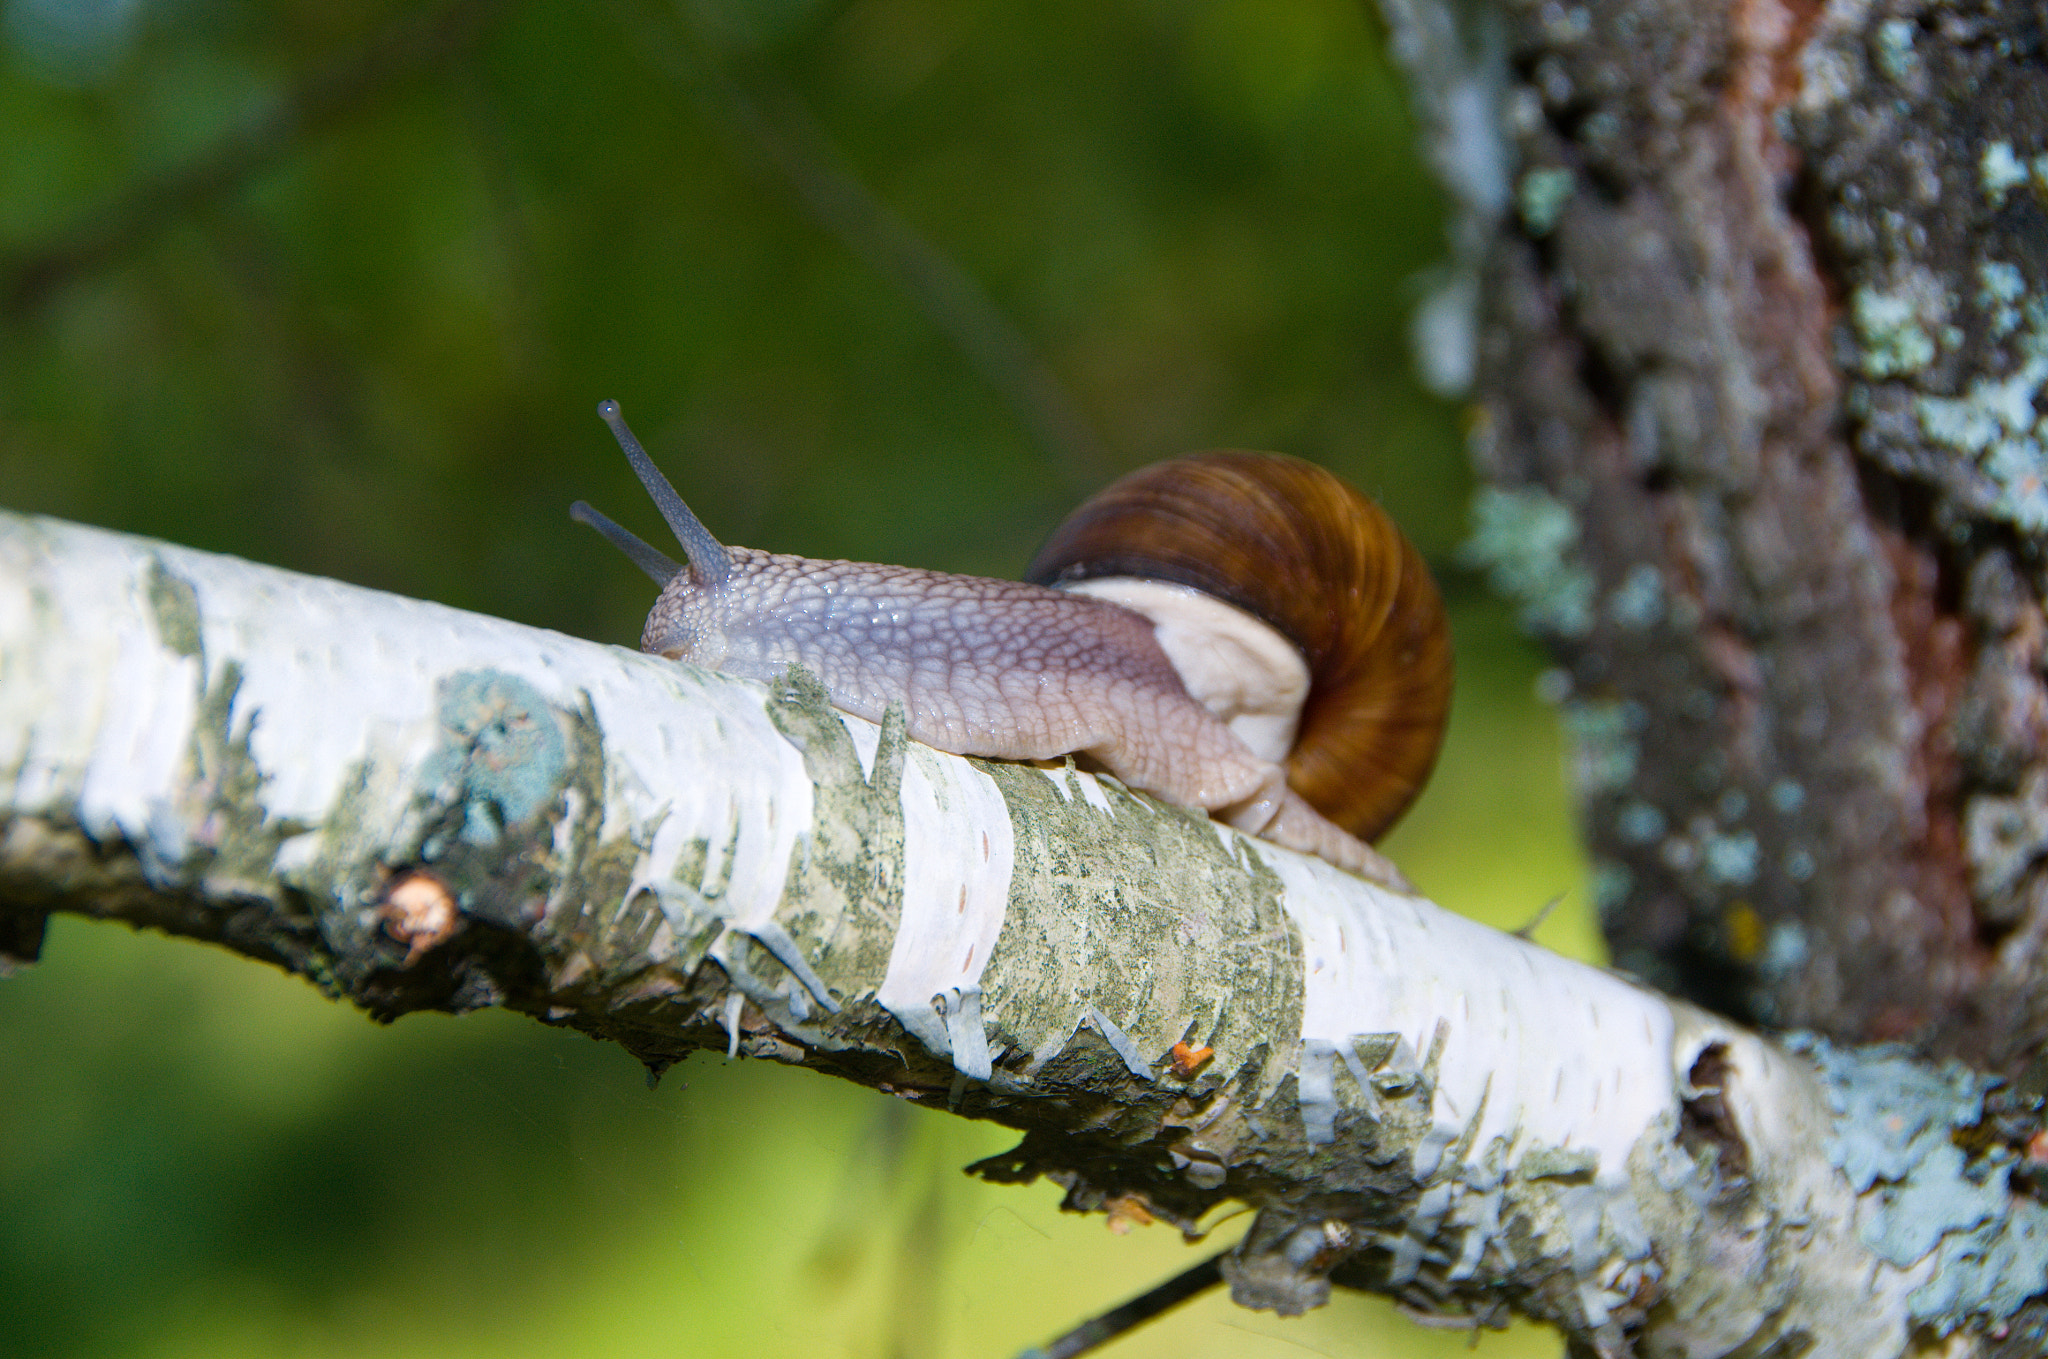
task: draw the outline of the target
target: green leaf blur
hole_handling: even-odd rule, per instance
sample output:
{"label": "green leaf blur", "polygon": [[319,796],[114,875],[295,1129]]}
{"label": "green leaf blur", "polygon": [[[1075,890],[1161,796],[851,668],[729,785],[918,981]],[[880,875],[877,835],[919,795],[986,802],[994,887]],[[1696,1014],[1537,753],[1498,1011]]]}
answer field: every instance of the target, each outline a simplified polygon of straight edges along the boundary
{"label": "green leaf blur", "polygon": [[[1442,570],[1461,645],[1459,709],[1436,785],[1389,847],[1445,904],[1511,927],[1570,892],[1542,939],[1591,952],[1553,725],[1530,696],[1539,661],[1452,560],[1469,492],[1455,410],[1420,393],[1403,342],[1416,277],[1442,256],[1442,220],[1368,5],[1340,0],[952,0],[606,0],[589,4],[0,0],[0,504],[161,537],[631,645],[651,589],[565,509],[581,496],[652,536],[654,519],[592,409],[613,396],[713,531],[747,545],[1011,576],[1076,498],[1132,465],[1203,446],[1273,447],[1326,462],[1383,500]],[[382,1031],[297,982],[210,950],[59,920],[42,964],[0,984],[0,1353],[47,1356],[1009,1356],[1193,1261],[1163,1227],[1122,1239],[1056,1211],[1057,1190],[982,1187],[957,1171],[1009,1137],[785,1069],[696,1058],[651,1094],[624,1053],[504,1015],[419,1016]],[[1213,1295],[1122,1343],[1114,1356],[1455,1355],[1466,1344],[1354,1297],[1297,1322],[1240,1312]],[[982,299],[953,323],[804,196],[844,172]],[[1018,392],[991,315],[1057,380],[1081,430],[1062,447]],[[1554,1354],[1555,1341],[1529,1330],[1482,1341],[1481,1354]],[[749,128],[758,115],[809,157],[794,175]]]}

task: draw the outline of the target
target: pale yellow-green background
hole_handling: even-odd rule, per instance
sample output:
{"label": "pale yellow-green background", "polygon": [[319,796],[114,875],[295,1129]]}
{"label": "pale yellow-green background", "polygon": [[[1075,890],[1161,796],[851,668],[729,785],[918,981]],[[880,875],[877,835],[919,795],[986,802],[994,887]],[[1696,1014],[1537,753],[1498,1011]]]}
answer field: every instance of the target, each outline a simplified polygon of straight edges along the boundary
{"label": "pale yellow-green background", "polygon": [[[1511,927],[1565,892],[1539,939],[1585,955],[1594,949],[1551,720],[1531,696],[1540,661],[1454,559],[1469,487],[1455,409],[1416,390],[1402,331],[1443,235],[1367,5],[1321,0],[994,4],[962,0],[509,4],[469,57],[369,92],[232,192],[147,213],[147,227],[33,307],[0,310],[0,501],[630,643],[649,587],[563,512],[580,495],[649,533],[655,524],[590,410],[616,396],[714,531],[750,545],[1011,575],[1076,495],[1071,480],[916,306],[815,223],[658,68],[662,27],[683,14],[706,52],[794,88],[859,176],[983,286],[1070,388],[1107,447],[1079,481],[1209,444],[1280,448],[1329,462],[1387,502],[1438,567],[1456,619],[1463,679],[1449,747],[1433,788],[1390,845],[1410,874],[1450,907]],[[958,1173],[1010,1137],[802,1073],[699,1056],[650,1091],[624,1053],[498,1013],[374,1026],[297,981],[192,945],[59,919],[41,965],[0,984],[0,1354],[64,1356],[1009,1356],[1197,1259],[1164,1228],[1113,1238],[1098,1219],[1062,1217],[1052,1187],[986,1188]],[[104,6],[0,0],[0,267],[53,242],[95,205],[203,148],[406,8],[388,0],[146,0]],[[1240,1312],[1213,1295],[1121,1343],[1116,1357],[1462,1354],[1465,1337],[1425,1331],[1357,1297],[1295,1322]],[[1482,1354],[1555,1354],[1553,1338],[1485,1337]]]}

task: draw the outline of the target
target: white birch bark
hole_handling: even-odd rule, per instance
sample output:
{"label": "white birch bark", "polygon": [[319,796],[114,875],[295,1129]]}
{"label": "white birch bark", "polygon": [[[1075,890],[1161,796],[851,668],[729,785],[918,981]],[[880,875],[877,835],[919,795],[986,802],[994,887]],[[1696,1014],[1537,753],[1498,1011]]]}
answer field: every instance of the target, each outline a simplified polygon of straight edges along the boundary
{"label": "white birch bark", "polygon": [[[1391,1293],[1421,1310],[1489,1322],[1514,1309],[1557,1324],[1584,1353],[1894,1355],[1938,1334],[1967,1354],[2048,1282],[2048,1223],[1982,1077],[1812,1042],[1785,1048],[1636,985],[1078,771],[963,759],[907,743],[898,715],[878,726],[831,710],[807,675],[765,687],[498,620],[55,521],[0,515],[0,951],[30,960],[50,910],[112,916],[213,940],[287,967],[377,1013],[501,1004],[621,1042],[656,1069],[705,1045],[808,1066],[1025,1130],[1019,1150],[980,1167],[992,1179],[1061,1178],[1073,1207],[1137,1206],[1188,1230],[1229,1199],[1261,1210],[1226,1271],[1238,1302],[1290,1312],[1320,1304],[1332,1283]],[[1173,1060],[1176,1044],[1210,1051],[1199,1066]]]}

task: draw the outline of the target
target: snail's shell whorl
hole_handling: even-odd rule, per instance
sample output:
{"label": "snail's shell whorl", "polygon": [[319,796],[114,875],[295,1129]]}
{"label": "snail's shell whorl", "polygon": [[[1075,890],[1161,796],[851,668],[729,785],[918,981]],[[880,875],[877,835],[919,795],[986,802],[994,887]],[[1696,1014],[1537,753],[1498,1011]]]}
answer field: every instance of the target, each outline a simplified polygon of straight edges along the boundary
{"label": "snail's shell whorl", "polygon": [[1439,594],[1417,550],[1378,507],[1343,480],[1313,464],[1274,455],[1228,451],[1198,454],[1140,469],[1083,504],[1054,533],[1025,574],[1031,582],[1052,585],[1111,576],[1134,576],[1184,584],[1244,609],[1290,638],[1307,660],[1312,681],[1287,769],[1290,785],[1325,817],[1362,839],[1373,840],[1393,824],[1417,795],[1435,762],[1448,713],[1452,673],[1449,632]]}

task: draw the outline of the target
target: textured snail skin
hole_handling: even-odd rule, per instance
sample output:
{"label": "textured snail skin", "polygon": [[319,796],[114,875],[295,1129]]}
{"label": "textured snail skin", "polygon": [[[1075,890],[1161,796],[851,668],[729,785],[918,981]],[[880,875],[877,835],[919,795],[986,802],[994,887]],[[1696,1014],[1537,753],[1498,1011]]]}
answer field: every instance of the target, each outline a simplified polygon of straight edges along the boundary
{"label": "textured snail skin", "polygon": [[797,663],[819,675],[835,707],[878,722],[892,703],[903,704],[911,738],[956,753],[1017,760],[1084,754],[1127,784],[1176,803],[1224,813],[1233,824],[1398,885],[1399,875],[1368,846],[1335,828],[1288,790],[1281,765],[1258,757],[1187,691],[1143,616],[1088,596],[1024,583],[875,564],[827,561],[728,546],[732,572],[726,583],[706,588],[683,571],[665,587],[646,623],[641,648],[655,654],[766,682]]}

